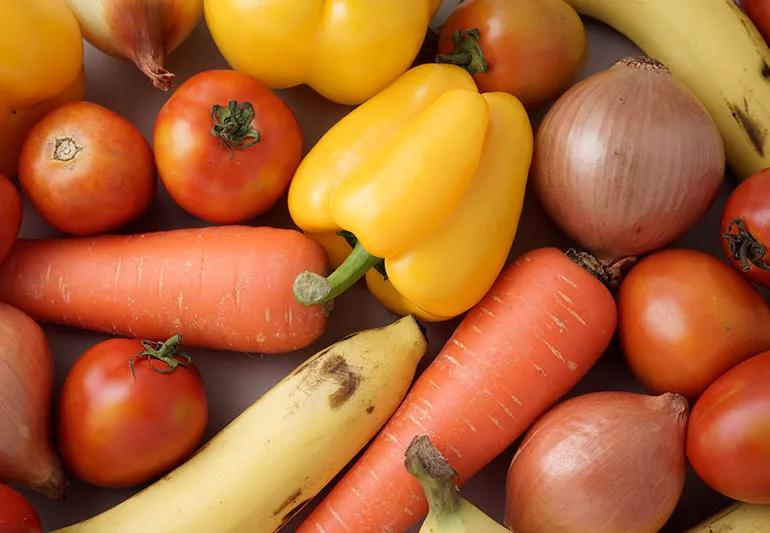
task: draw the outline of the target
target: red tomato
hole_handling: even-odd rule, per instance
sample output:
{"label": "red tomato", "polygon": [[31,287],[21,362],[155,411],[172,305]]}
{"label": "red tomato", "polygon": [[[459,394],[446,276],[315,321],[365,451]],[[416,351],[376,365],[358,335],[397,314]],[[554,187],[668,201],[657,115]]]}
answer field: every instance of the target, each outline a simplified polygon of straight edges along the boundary
{"label": "red tomato", "polygon": [[22,204],[16,187],[4,176],[0,173],[0,263],[15,242],[20,227],[22,216]]}
{"label": "red tomato", "polygon": [[213,223],[227,224],[245,221],[265,212],[275,204],[287,187],[301,159],[302,139],[298,123],[287,105],[262,83],[246,75],[234,71],[214,70],[197,74],[181,85],[162,108],[157,118],[154,131],[154,145],[159,175],[170,195],[185,210],[198,217]]}
{"label": "red tomato", "polygon": [[[527,107],[539,105],[559,95],[580,70],[586,56],[586,35],[581,21],[575,10],[562,0],[467,0],[456,8],[442,27],[439,40],[440,60],[461,64],[471,72],[480,89],[485,92],[501,91],[513,94]],[[468,31],[478,29],[478,35]],[[468,66],[472,56],[474,61]]]}
{"label": "red tomato", "polygon": [[766,288],[770,288],[770,250],[766,247],[770,245],[770,169],[766,169],[751,176],[737,187],[731,194],[726,203],[721,222],[722,243],[725,253],[733,265],[752,281]]}
{"label": "red tomato", "polygon": [[[105,487],[126,487],[153,479],[182,462],[194,450],[204,431],[207,420],[207,401],[202,381],[196,369],[181,355],[176,353],[177,336],[163,344],[142,342],[132,339],[111,339],[93,346],[78,359],[65,380],[59,404],[58,423],[59,444],[63,457],[75,474],[92,484]],[[157,349],[161,359],[144,355]],[[129,366],[133,360],[134,374]]]}
{"label": "red tomato", "polygon": [[42,527],[36,512],[29,502],[20,494],[6,485],[0,483],[0,533],[38,533],[42,532]]}
{"label": "red tomato", "polygon": [[770,504],[770,352],[765,352],[739,364],[717,379],[703,394],[694,406],[688,425],[687,448],[688,457],[694,469],[708,485],[730,498],[753,503]]}
{"label": "red tomato", "polygon": [[618,294],[620,339],[628,362],[641,383],[654,393],[675,392],[694,399],[725,371],[744,359],[770,348],[770,309],[760,294],[727,265],[708,255],[695,250],[673,249],[658,252],[643,259],[630,272],[622,283]]}
{"label": "red tomato", "polygon": [[123,117],[103,107],[89,102],[80,101],[63,105],[47,115],[32,128],[23,145],[19,163],[19,180],[33,204],[47,222],[60,231],[80,235],[106,232],[118,228],[139,216],[151,204],[156,184],[153,157],[149,145],[140,132]]}
{"label": "red tomato", "polygon": [[740,0],[741,5],[762,35],[766,42],[770,43],[770,1],[766,0]]}

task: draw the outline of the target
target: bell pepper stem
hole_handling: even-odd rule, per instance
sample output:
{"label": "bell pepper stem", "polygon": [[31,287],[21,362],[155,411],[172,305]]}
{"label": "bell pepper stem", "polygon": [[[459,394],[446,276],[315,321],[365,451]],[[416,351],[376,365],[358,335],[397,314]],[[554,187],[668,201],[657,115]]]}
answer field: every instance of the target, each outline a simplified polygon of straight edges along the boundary
{"label": "bell pepper stem", "polygon": [[328,277],[324,277],[316,273],[306,271],[299,274],[295,279],[293,286],[293,290],[296,300],[301,304],[309,306],[326,303],[343,293],[358,281],[371,268],[384,261],[380,258],[369,254],[360,243],[357,243],[344,262]]}
{"label": "bell pepper stem", "polygon": [[479,42],[480,36],[480,30],[476,28],[455,31],[452,36],[454,48],[450,54],[440,54],[436,56],[436,61],[440,63],[450,63],[463,67],[471,74],[488,72],[489,64],[481,47]]}

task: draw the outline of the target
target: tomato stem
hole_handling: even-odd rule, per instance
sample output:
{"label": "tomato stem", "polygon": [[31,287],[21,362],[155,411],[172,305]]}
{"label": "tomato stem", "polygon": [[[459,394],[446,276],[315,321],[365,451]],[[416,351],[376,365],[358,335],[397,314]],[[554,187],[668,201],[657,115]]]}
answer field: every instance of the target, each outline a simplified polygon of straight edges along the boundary
{"label": "tomato stem", "polygon": [[[725,240],[730,251],[730,255],[732,259],[741,263],[743,272],[749,272],[753,266],[762,270],[770,270],[770,265],[764,259],[766,252],[766,247],[755,238],[747,228],[743,219],[737,218],[730,222],[727,228],[727,232],[722,235]],[[736,233],[732,233],[734,229]]]}
{"label": "tomato stem", "polygon": [[383,259],[369,254],[358,241],[354,248],[342,264],[329,276],[325,277],[313,272],[306,271],[299,274],[295,279],[293,286],[293,291],[296,299],[299,303],[307,306],[326,303],[343,293],[365,275],[368,270],[382,263]]}
{"label": "tomato stem", "polygon": [[484,53],[479,43],[480,35],[480,31],[477,27],[472,29],[458,30],[453,33],[452,37],[454,48],[450,54],[440,54],[436,56],[436,61],[440,63],[451,63],[462,67],[472,74],[477,73],[484,73],[488,71],[489,66]]}
{"label": "tomato stem", "polygon": [[[191,356],[179,351],[182,339],[181,335],[175,335],[164,342],[160,342],[145,340],[141,342],[144,351],[140,352],[129,359],[129,366],[135,380],[135,360],[142,358],[146,358],[151,369],[159,373],[164,374],[171,373],[178,367],[188,367],[192,362]],[[151,365],[153,360],[157,360],[163,362],[167,366],[161,367]]]}
{"label": "tomato stem", "polygon": [[245,150],[258,143],[261,139],[261,133],[251,125],[255,115],[253,105],[249,102],[238,102],[231,99],[226,107],[216,104],[212,106],[211,118],[213,126],[210,131],[212,135],[219,139],[230,149],[236,149]]}

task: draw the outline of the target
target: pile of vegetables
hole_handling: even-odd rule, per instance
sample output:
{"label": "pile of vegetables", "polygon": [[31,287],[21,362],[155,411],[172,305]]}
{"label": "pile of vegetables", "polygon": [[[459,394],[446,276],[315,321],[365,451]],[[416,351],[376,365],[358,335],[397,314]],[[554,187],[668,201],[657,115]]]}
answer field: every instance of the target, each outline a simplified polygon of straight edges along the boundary
{"label": "pile of vegetables", "polygon": [[[67,506],[67,489],[74,478],[104,490],[146,487],[110,509],[94,510],[60,532],[271,532],[287,527],[303,533],[404,532],[422,520],[420,532],[655,532],[667,526],[683,495],[688,464],[701,481],[701,493],[736,501],[692,531],[770,531],[770,305],[756,286],[770,288],[770,146],[766,146],[770,109],[769,11],[753,1],[705,5],[701,0],[649,0],[633,9],[615,0],[468,0],[444,7],[441,27],[429,28],[441,0],[239,2],[234,0],[0,0],[0,138],[0,532],[40,532],[53,518],[41,497]],[[151,142],[133,122],[103,104],[84,100],[88,67],[83,68],[83,38],[105,53],[134,63],[156,88],[169,91],[158,106]],[[208,411],[235,382],[212,379],[195,348],[263,355],[315,351],[221,429]],[[588,45],[581,14],[595,17],[625,32],[648,56],[626,57],[572,85],[585,61]],[[233,69],[199,70],[180,81],[166,67],[166,58],[198,28],[204,14],[210,37]],[[504,515],[492,517],[461,496],[459,488],[507,449],[514,451],[504,484],[493,488],[505,503]],[[303,129],[307,116],[289,94],[272,91],[302,84],[335,103],[358,106],[317,137]],[[704,217],[725,185],[726,170],[739,177],[708,239],[720,258],[676,242]],[[575,247],[532,246],[537,227],[523,213],[529,175],[533,198]],[[617,383],[583,381],[615,340],[624,357],[617,360],[637,382],[634,392],[617,390]],[[70,364],[39,323],[99,332]],[[359,280],[372,292],[367,304],[389,318],[353,333],[335,306],[361,305]],[[445,322],[457,317],[456,327],[434,358],[417,369]],[[171,212],[187,226],[148,232],[149,223]],[[351,334],[337,341],[324,335],[328,323]],[[51,227],[49,238],[30,238],[35,222]],[[259,373],[268,361],[254,356],[245,362]],[[285,209],[294,224],[264,225],[279,218]],[[546,115],[535,129],[529,115],[541,108]]]}

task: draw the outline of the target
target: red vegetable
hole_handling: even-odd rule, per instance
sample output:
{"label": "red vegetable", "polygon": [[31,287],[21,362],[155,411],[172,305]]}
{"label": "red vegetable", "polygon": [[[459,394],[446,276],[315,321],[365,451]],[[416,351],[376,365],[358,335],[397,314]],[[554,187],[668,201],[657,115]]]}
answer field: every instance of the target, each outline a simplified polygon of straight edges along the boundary
{"label": "red vegetable", "polygon": [[162,344],[130,339],[111,339],[93,346],[78,359],[65,380],[59,404],[58,423],[59,445],[64,459],[77,476],[93,484],[105,487],[125,487],[149,481],[178,465],[192,453],[201,438],[207,422],[207,404],[205,392],[200,376],[188,357],[178,353],[179,336]]}
{"label": "red vegetable", "polygon": [[461,65],[472,73],[480,89],[484,92],[501,91],[511,93],[529,107],[538,105],[556,97],[578,73],[585,59],[586,37],[580,18],[571,6],[562,0],[466,0],[457,7],[442,27],[439,39],[439,61],[450,62]]}
{"label": "red vegetable", "polygon": [[327,264],[323,248],[297,231],[262,227],[227,226],[177,230],[139,235],[53,240],[19,240],[0,269],[0,300],[16,305],[39,320],[140,338],[165,339],[179,332],[189,345],[246,352],[280,353],[307,347],[323,332],[325,325],[324,310],[319,306],[307,307],[295,302],[291,284],[298,273],[308,270],[325,274]]}
{"label": "red vegetable", "polygon": [[273,206],[285,191],[300,161],[302,153],[302,137],[298,123],[289,107],[263,83],[239,72],[223,70],[214,70],[197,74],[181,85],[161,109],[155,124],[154,145],[159,174],[170,195],[182,208],[196,216],[213,223],[225,224],[245,221],[263,213]]}
{"label": "red vegetable", "polygon": [[760,294],[728,266],[709,255],[695,250],[669,249],[648,256],[632,269],[620,287],[618,298],[620,340],[627,359],[637,378],[654,393],[676,392],[694,399],[718,377],[732,366],[756,353],[770,348],[770,309]]}
{"label": "red vegetable", "polygon": [[48,223],[62,232],[81,235],[107,232],[118,228],[135,219],[148,208],[154,196],[156,185],[155,170],[152,152],[141,132],[127,120],[111,110],[90,102],[79,101],[66,104],[49,113],[32,128],[23,145],[19,161],[19,180],[34,206]]}
{"label": "red vegetable", "polygon": [[416,382],[401,406],[362,457],[300,527],[299,532],[336,532],[404,531],[428,510],[426,501],[418,482],[404,469],[402,461],[407,446],[416,435],[426,434],[457,471],[462,484],[513,442],[541,414],[579,381],[599,357],[611,339],[616,323],[615,304],[609,291],[596,279],[556,249],[546,248],[527,252],[506,268],[486,296],[470,311],[437,357]]}
{"label": "red vegetable", "polygon": [[665,394],[657,397],[621,392],[599,392],[570,399],[551,410],[531,428],[513,459],[508,473],[506,503],[506,524],[517,533],[574,533],[657,532],[669,518],[683,489],[685,477],[685,433],[687,417],[687,401],[678,394]]}
{"label": "red vegetable", "polygon": [[770,43],[770,2],[767,0],[740,0],[741,5],[764,38],[766,42]]}
{"label": "red vegetable", "polygon": [[4,175],[0,174],[0,261],[1,263],[15,241],[20,227],[22,216],[22,204],[18,192],[13,184]]}
{"label": "red vegetable", "polygon": [[20,494],[6,485],[0,483],[0,533],[42,533],[42,526],[35,510],[27,500]]}
{"label": "red vegetable", "polygon": [[702,479],[710,486],[728,497],[746,502],[770,504],[770,352],[765,352],[740,363],[716,380],[700,397],[694,407],[688,428],[687,453],[691,464]]}
{"label": "red vegetable", "polygon": [[770,288],[770,252],[767,247],[770,246],[770,169],[766,169],[751,176],[735,188],[726,202],[721,221],[722,243],[725,253],[734,267],[740,271],[751,281],[766,288]]}
{"label": "red vegetable", "polygon": [[52,445],[50,431],[50,409],[53,378],[53,361],[47,341],[41,328],[30,318],[22,312],[8,305],[0,303],[0,480],[29,488],[55,500],[63,500],[67,484],[58,458]]}

